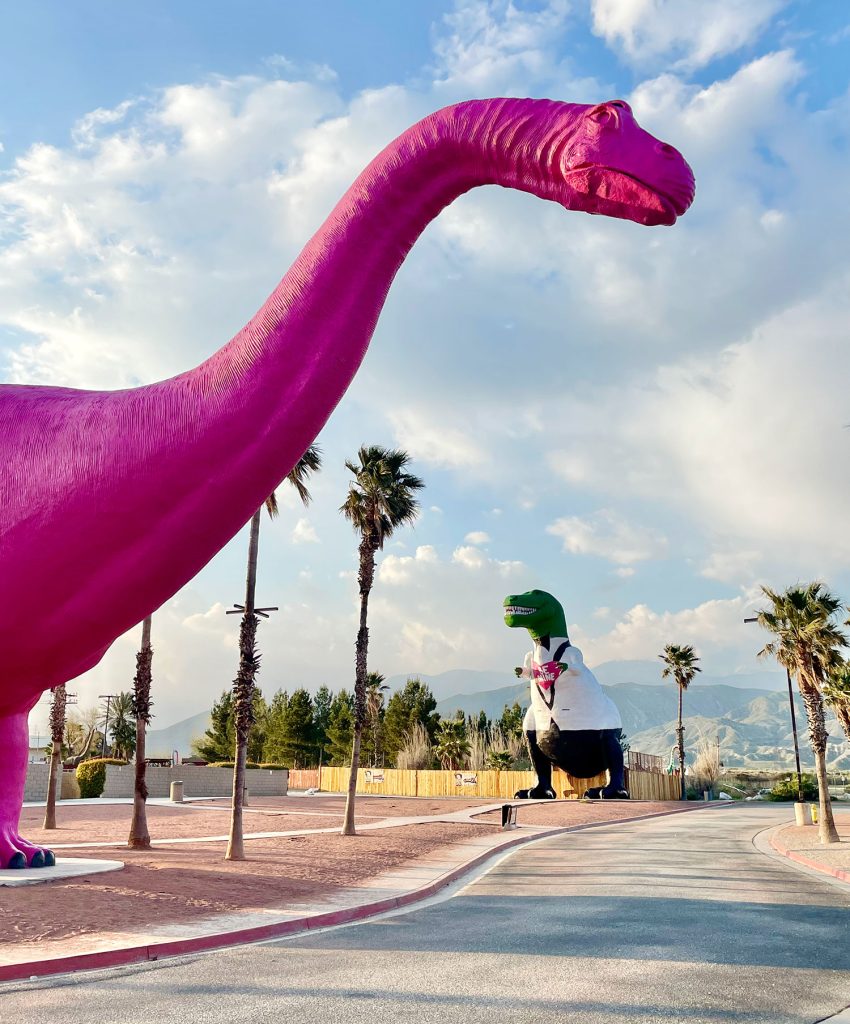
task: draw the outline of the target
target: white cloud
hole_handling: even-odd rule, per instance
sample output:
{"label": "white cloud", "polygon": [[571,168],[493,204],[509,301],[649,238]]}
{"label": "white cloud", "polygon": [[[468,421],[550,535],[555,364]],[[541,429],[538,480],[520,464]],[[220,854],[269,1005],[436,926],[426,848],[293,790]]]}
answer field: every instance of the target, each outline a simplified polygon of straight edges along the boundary
{"label": "white cloud", "polygon": [[695,607],[672,611],[657,612],[645,604],[638,604],[630,609],[605,633],[594,634],[578,623],[573,629],[576,641],[590,663],[595,664],[610,660],[655,659],[667,643],[694,645],[703,662],[704,671],[718,670],[729,671],[741,666],[754,670],[759,638],[746,630],[743,619],[751,605],[751,596],[739,596],[732,599],[707,601]]}
{"label": "white cloud", "polygon": [[449,424],[434,410],[404,408],[389,412],[389,419],[392,426],[396,443],[414,458],[428,465],[444,468],[459,469],[478,466],[486,460],[485,451],[469,432]]}
{"label": "white cloud", "polygon": [[632,60],[644,62],[660,58],[670,59],[685,67],[701,67],[714,59],[734,52],[755,41],[769,22],[789,0],[631,0],[592,0],[593,30],[612,47],[619,50]]}
{"label": "white cloud", "polygon": [[292,542],[296,544],[313,543],[320,543],[319,538],[314,526],[307,517],[300,517],[291,533]]}
{"label": "white cloud", "polygon": [[560,538],[565,552],[582,555],[597,555],[619,565],[630,565],[636,562],[663,557],[667,550],[667,540],[656,530],[631,524],[611,509],[601,509],[589,517],[561,517],[546,527],[546,532]]}
{"label": "white cloud", "polygon": [[484,545],[491,542],[491,536],[484,531],[472,531],[466,535],[465,540],[467,544],[478,545]]}

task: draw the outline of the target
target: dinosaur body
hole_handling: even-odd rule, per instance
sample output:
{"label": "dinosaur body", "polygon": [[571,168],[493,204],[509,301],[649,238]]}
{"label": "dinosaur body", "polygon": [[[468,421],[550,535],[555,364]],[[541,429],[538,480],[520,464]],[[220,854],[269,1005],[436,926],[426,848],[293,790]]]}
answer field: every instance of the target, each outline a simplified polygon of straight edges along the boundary
{"label": "dinosaur body", "polygon": [[648,224],[672,224],[693,201],[693,175],[678,151],[643,132],[622,100],[593,107],[545,100],[492,99],[457,104],[430,115],[397,138],[359,176],[254,318],[226,345],[198,367],[172,379],[131,390],[104,393],[32,386],[0,386],[0,778],[0,867],[39,857],[16,833],[26,764],[26,715],[42,692],[93,667],[117,638],[174,595],[243,526],[316,437],[359,367],[394,275],[426,225],[456,197],[478,185],[494,184],[526,191],[564,207]]}
{"label": "dinosaur body", "polygon": [[504,602],[506,626],[527,629],[535,645],[516,674],[530,682],[530,704],[523,722],[523,729],[537,780],[533,788],[517,792],[517,798],[556,798],[550,781],[553,764],[576,778],[591,778],[608,771],[609,784],[587,791],[590,798],[626,798],[623,755],[620,743],[621,723],[619,712],[583,661],[581,651],[570,644],[562,606],[551,594],[537,589],[523,594],[508,596]]}

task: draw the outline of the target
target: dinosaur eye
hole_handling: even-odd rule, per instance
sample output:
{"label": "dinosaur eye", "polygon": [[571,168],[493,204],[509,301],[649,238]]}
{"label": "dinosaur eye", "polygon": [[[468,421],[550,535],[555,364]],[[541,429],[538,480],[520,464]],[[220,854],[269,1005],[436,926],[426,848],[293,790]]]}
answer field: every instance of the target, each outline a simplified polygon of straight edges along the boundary
{"label": "dinosaur eye", "polygon": [[599,124],[604,124],[610,121],[614,116],[612,112],[607,105],[601,105],[591,111],[589,115],[590,119]]}

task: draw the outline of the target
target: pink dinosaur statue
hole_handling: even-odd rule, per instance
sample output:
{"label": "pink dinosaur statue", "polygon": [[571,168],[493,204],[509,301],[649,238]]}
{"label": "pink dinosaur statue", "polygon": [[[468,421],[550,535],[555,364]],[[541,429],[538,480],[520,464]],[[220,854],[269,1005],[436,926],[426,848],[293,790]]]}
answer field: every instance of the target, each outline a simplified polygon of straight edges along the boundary
{"label": "pink dinosaur statue", "polygon": [[467,101],[436,112],[410,128],[378,155],[349,189],[257,314],[231,341],[198,367],[175,378],[131,390],[98,392],[36,386],[0,386],[0,788],[0,868],[53,864],[53,854],[22,839],[17,831],[26,772],[28,713],[42,692],[95,666],[115,639],[169,599],[245,524],[321,430],[360,365],[394,275],[425,226],[458,196],[479,185],[494,184],[522,190],[573,209],[652,225],[673,224],[694,199],[694,176],[679,152],[641,130],[627,104],[619,100],[592,106],[523,98]]}

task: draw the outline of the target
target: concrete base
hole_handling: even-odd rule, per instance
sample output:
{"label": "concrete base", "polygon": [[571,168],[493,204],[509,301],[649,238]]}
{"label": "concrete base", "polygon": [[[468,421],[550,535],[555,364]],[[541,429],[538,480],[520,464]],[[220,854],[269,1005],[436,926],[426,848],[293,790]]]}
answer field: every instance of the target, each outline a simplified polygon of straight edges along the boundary
{"label": "concrete base", "polygon": [[34,884],[119,870],[124,867],[124,861],[78,858],[57,859],[55,866],[37,869],[0,870],[0,886],[17,886]]}
{"label": "concrete base", "polygon": [[801,826],[811,824],[812,820],[808,804],[799,802],[795,802],[794,806],[795,818],[795,822],[797,826]]}

